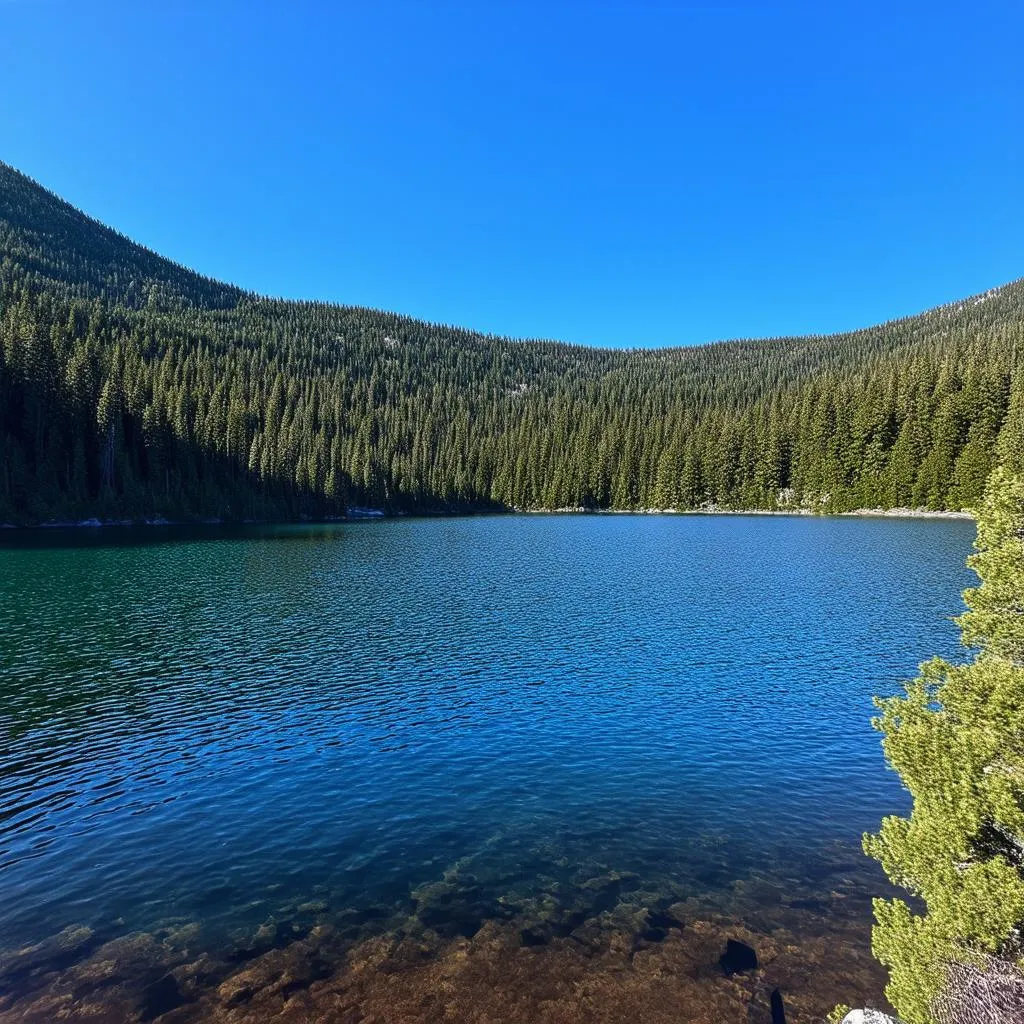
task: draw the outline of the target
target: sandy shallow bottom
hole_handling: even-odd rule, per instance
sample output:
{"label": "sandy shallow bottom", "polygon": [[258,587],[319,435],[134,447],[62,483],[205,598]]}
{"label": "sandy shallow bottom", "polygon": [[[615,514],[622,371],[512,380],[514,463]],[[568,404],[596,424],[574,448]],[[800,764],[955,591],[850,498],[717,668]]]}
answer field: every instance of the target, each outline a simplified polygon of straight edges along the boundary
{"label": "sandy shallow bottom", "polygon": [[[818,1024],[836,1003],[883,1006],[884,974],[869,953],[870,907],[861,879],[838,863],[816,892],[796,891],[769,878],[747,877],[712,901],[646,887],[639,878],[615,872],[580,871],[571,884],[551,879],[528,892],[484,899],[473,878],[457,867],[392,906],[337,910],[318,900],[278,909],[257,928],[214,938],[199,922],[174,918],[149,931],[106,937],[85,926],[72,926],[36,945],[6,951],[0,959],[0,1024],[66,1021],[254,1024],[258,1022],[614,1022],[625,1021],[768,1024],[772,990],[780,990],[789,1024]],[[723,959],[731,940],[734,956]]]}

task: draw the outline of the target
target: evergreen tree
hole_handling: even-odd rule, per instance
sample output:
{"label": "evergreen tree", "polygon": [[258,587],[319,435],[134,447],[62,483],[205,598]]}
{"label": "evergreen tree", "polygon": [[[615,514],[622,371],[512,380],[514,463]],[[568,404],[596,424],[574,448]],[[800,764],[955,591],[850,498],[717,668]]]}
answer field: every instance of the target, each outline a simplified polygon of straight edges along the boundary
{"label": "evergreen tree", "polygon": [[914,799],[910,817],[886,817],[878,834],[865,837],[865,850],[881,862],[891,880],[917,897],[925,908],[918,914],[902,900],[875,901],[874,953],[890,970],[887,996],[906,1024],[932,1024],[936,1002],[951,984],[950,975],[961,964],[986,970],[987,958],[998,957],[1024,968],[1024,691],[1024,479],[1000,469],[993,474],[978,515],[977,553],[970,560],[982,583],[964,594],[968,610],[959,620],[965,643],[978,651],[969,664],[953,665],[937,659],[923,665],[920,676],[907,686],[905,695],[878,701],[882,714],[876,721],[887,757]]}
{"label": "evergreen tree", "polygon": [[342,515],[348,503],[404,511],[574,507],[806,507],[823,511],[910,505],[956,509],[976,502],[995,459],[1023,458],[1021,373],[1014,369],[1024,330],[1024,281],[974,299],[863,331],[815,338],[784,338],[638,352],[601,350],[541,341],[511,341],[368,309],[263,298],[194,274],[89,219],[11,168],[0,163],[0,522],[90,517]]}

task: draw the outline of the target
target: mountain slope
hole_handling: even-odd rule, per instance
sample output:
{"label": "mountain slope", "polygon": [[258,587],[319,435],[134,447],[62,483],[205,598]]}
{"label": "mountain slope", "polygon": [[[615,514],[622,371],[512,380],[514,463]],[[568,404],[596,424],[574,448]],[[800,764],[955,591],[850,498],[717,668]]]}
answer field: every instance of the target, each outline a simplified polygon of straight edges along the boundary
{"label": "mountain slope", "polygon": [[823,337],[773,339],[651,351],[611,351],[547,342],[510,341],[374,310],[263,298],[194,274],[92,220],[8,166],[0,164],[0,521],[32,522],[54,517],[169,515],[251,517],[337,514],[353,503],[403,510],[533,507],[772,507],[803,504],[835,511],[864,506],[958,508],[977,500],[1010,405],[1012,365],[1024,334],[1024,281],[881,327]]}

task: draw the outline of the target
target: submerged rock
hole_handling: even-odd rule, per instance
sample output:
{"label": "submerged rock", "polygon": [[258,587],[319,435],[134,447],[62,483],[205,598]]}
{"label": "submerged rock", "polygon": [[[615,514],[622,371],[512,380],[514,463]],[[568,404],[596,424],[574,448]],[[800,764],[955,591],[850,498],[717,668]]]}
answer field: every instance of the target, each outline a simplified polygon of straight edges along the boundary
{"label": "submerged rock", "polygon": [[653,910],[648,912],[647,919],[647,927],[666,931],[672,928],[682,930],[684,926],[682,921],[671,913],[666,911]]}
{"label": "submerged rock", "polygon": [[72,925],[67,927],[53,937],[35,945],[22,950],[18,955],[29,959],[53,959],[79,956],[93,941],[95,932],[91,928],[83,925],[76,926]]}
{"label": "submerged rock", "polygon": [[86,926],[68,926],[57,934],[41,942],[0,957],[0,995],[5,990],[15,990],[25,985],[28,979],[67,969],[83,958],[97,943],[94,931]]}
{"label": "submerged rock", "polygon": [[520,935],[521,944],[526,947],[544,946],[547,945],[550,939],[549,935],[539,928],[525,928],[521,930]]}
{"label": "submerged rock", "polygon": [[[463,865],[394,904],[330,910],[339,900],[325,897],[328,922],[312,925],[321,914],[314,901],[227,937],[183,919],[168,919],[154,934],[132,933],[110,941],[73,928],[47,941],[49,950],[75,950],[75,964],[31,973],[10,990],[0,975],[0,1024],[153,1022],[157,1024],[244,1024],[375,1021],[379,1024],[480,1024],[484,1021],[534,1021],[538,1024],[619,1024],[630,1019],[655,1024],[820,1024],[836,1001],[861,1006],[882,998],[884,971],[869,955],[869,922],[836,916],[825,933],[817,911],[786,908],[786,920],[753,925],[749,908],[706,907],[696,898],[678,899],[686,887],[671,881],[660,888],[594,863],[563,877],[540,875],[542,886],[521,887],[514,878],[500,891],[484,870]],[[883,1016],[862,1016],[847,1024],[892,1024]]]}
{"label": "submerged rock", "polygon": [[186,1001],[182,994],[177,981],[173,975],[167,974],[147,986],[143,994],[143,1000],[140,1016],[141,1021],[150,1021],[183,1005]]}
{"label": "submerged rock", "polygon": [[719,960],[719,964],[727,976],[743,972],[757,969],[759,965],[756,952],[750,945],[734,939],[728,939],[725,950]]}

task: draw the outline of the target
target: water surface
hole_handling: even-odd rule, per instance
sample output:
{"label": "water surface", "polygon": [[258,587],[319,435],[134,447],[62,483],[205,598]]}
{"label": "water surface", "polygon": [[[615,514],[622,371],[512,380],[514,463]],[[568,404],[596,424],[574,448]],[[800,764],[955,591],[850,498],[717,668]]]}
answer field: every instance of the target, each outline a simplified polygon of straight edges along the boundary
{"label": "water surface", "polygon": [[[0,939],[14,959],[0,975],[0,1014],[51,1013],[60,992],[66,1009],[180,1021],[268,1005],[223,994],[225,984],[260,958],[317,943],[315,978],[275,996],[274,1012],[301,1014],[365,953],[378,972],[415,940],[418,972],[489,937],[538,977],[559,958],[587,954],[607,977],[619,942],[629,972],[640,950],[653,962],[685,952],[701,985],[738,985],[715,967],[725,933],[794,950],[792,974],[827,939],[840,976],[855,964],[878,987],[866,957],[868,899],[882,881],[859,851],[859,835],[907,803],[869,725],[872,694],[893,692],[931,654],[958,655],[955,626],[974,524],[958,521],[764,517],[528,516],[273,527],[11,532],[0,537]],[[83,989],[82,976],[106,944],[155,935],[163,952],[141,951],[139,973]],[[187,968],[199,955],[219,964],[201,978]]]}

